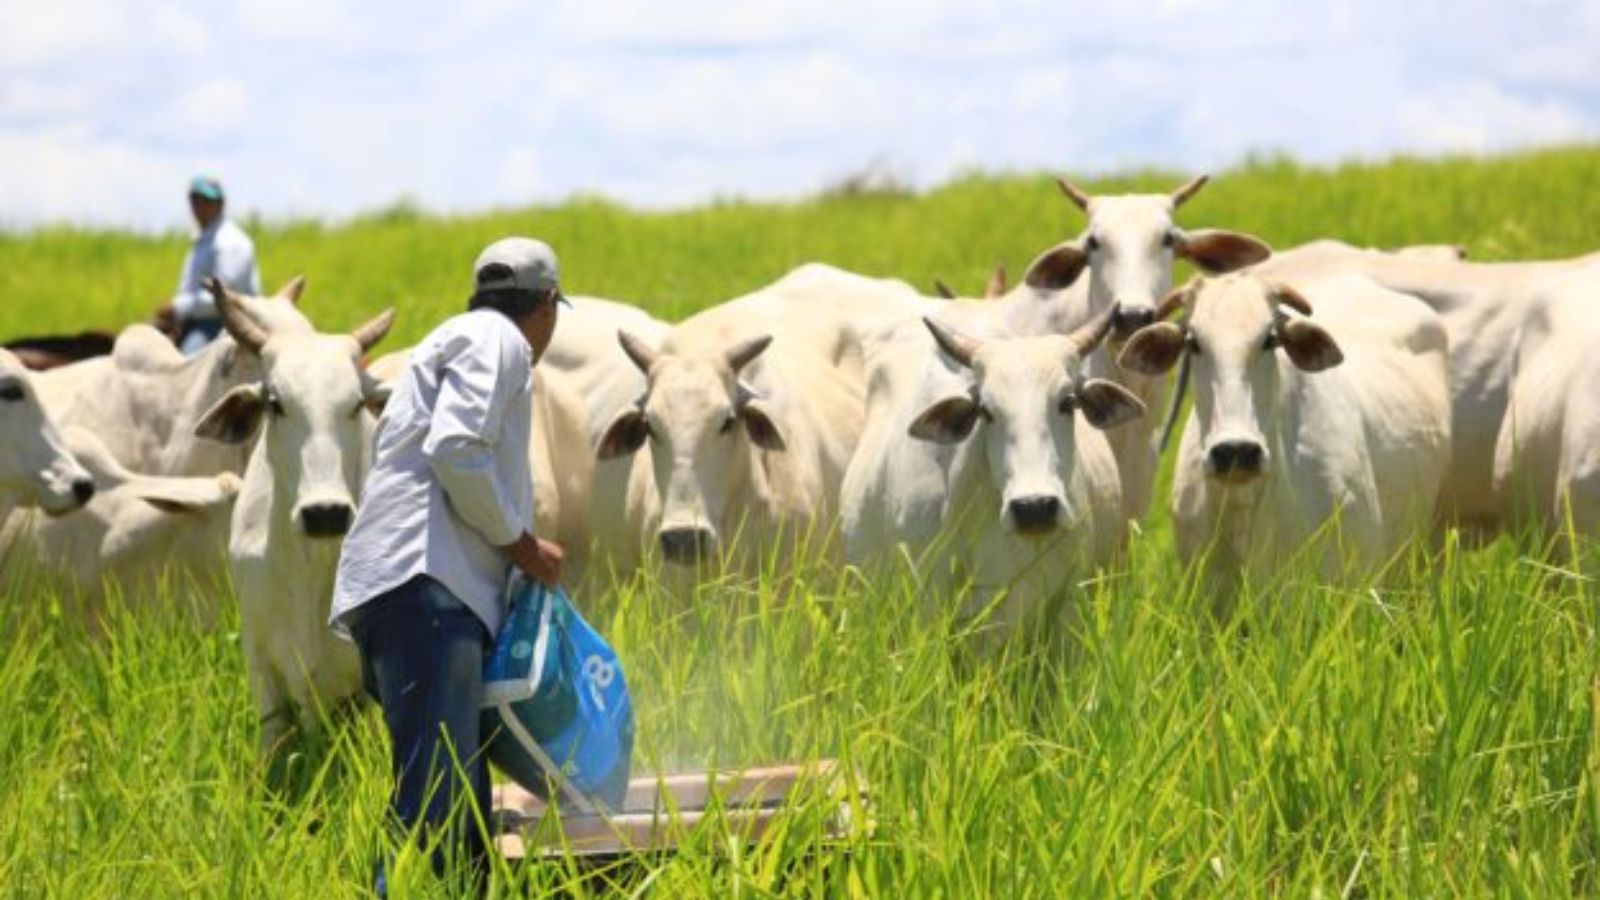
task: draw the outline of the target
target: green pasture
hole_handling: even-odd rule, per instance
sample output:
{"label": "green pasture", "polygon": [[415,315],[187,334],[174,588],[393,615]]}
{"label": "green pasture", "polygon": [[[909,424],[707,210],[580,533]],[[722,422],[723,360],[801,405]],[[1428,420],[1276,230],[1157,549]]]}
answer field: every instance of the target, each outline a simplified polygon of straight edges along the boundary
{"label": "green pasture", "polygon": [[[784,576],[715,579],[687,595],[647,576],[594,588],[577,600],[622,652],[639,711],[638,770],[678,770],[836,757],[863,776],[871,798],[807,795],[773,839],[751,848],[715,818],[673,858],[634,859],[594,871],[564,864],[502,868],[493,879],[497,896],[1250,897],[1600,896],[1600,676],[1594,556],[1560,564],[1512,538],[1469,551],[1448,535],[1435,553],[1400,550],[1389,578],[1333,586],[1294,566],[1278,582],[1252,586],[1221,616],[1174,558],[1164,511],[1132,539],[1127,562],[1064,600],[1052,625],[1021,633],[994,656],[975,659],[947,598],[924,597],[910,571],[868,577],[801,560]],[[374,709],[338,713],[323,732],[263,762],[230,596],[196,599],[178,584],[156,596],[121,598],[100,623],[80,623],[46,585],[0,598],[0,895],[26,897],[361,897],[383,834],[387,747]],[[928,286],[936,276],[974,293],[997,261],[1017,275],[1037,251],[1078,231],[1081,215],[1040,175],[967,177],[925,195],[841,192],[789,206],[726,201],[683,212],[639,213],[600,199],[462,218],[427,217],[401,207],[344,224],[258,222],[253,229],[268,284],[308,274],[307,311],[328,330],[352,326],[390,303],[402,310],[390,347],[406,345],[464,302],[471,259],[485,242],[511,231],[539,235],[557,246],[570,292],[629,300],[671,319],[756,287],[811,259]],[[1554,257],[1600,248],[1600,148],[1569,148],[1494,158],[1407,160],[1319,169],[1266,159],[1223,173],[1181,213],[1181,224],[1245,229],[1280,247],[1327,235],[1363,244],[1463,243],[1475,259]],[[0,336],[117,326],[143,317],[171,291],[185,238],[50,230],[0,236]],[[409,855],[398,863],[396,896],[451,896]],[[1189,173],[1144,172],[1089,182],[1095,190],[1170,189]],[[824,839],[822,824],[843,799],[854,807],[845,836]],[[219,624],[201,625],[194,603],[220,608]]]}

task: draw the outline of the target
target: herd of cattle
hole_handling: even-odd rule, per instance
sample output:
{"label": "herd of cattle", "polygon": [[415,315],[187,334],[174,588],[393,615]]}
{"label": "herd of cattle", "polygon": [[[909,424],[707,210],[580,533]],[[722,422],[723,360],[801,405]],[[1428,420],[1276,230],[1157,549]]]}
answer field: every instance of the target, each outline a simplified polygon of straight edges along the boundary
{"label": "herd of cattle", "polygon": [[[1179,443],[1171,504],[1179,553],[1226,575],[1269,573],[1334,521],[1339,538],[1317,552],[1328,577],[1381,564],[1409,541],[1451,525],[1481,537],[1504,529],[1600,531],[1600,352],[1600,269],[1600,254],[1557,262],[1473,263],[1447,245],[1380,251],[1324,240],[1277,253],[1247,234],[1178,228],[1173,215],[1206,182],[1202,176],[1167,195],[1090,196],[1064,181],[1060,186],[1088,217],[1084,232],[1039,254],[1013,290],[997,276],[982,299],[923,296],[907,284],[809,263],[767,286],[671,325],[623,303],[577,296],[535,372],[533,466],[538,531],[566,545],[572,574],[663,566],[680,573],[768,565],[800,547],[867,567],[913,559],[932,598],[969,583],[968,605],[1003,597],[999,620],[1014,626],[1050,597],[1115,560],[1132,524],[1148,513],[1173,385],[1193,400]],[[339,540],[354,516],[374,420],[407,359],[404,351],[366,361],[395,319],[391,309],[346,336],[319,332],[297,306],[303,279],[268,297],[238,296],[213,286],[227,335],[191,359],[146,325],[125,329],[108,355],[37,373],[0,350],[0,495],[8,498],[0,538],[0,580],[43,571],[92,604],[110,587],[135,598],[175,567],[205,585],[230,572],[241,604],[244,646],[268,741],[300,711],[359,692],[355,654],[325,627]],[[1173,290],[1173,265],[1181,258],[1209,274]]]}

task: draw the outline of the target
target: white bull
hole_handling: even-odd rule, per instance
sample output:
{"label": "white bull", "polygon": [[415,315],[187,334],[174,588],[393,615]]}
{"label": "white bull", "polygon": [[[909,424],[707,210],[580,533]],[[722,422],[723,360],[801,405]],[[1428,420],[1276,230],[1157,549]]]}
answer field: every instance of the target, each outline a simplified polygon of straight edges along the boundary
{"label": "white bull", "polygon": [[1494,467],[1494,490],[1513,527],[1522,532],[1560,532],[1570,524],[1575,534],[1590,538],[1600,534],[1600,261],[1547,281],[1535,293],[1515,346],[1513,375],[1507,410],[1497,442]]}
{"label": "white bull", "polygon": [[1321,561],[1323,574],[1337,578],[1348,560],[1367,567],[1385,561],[1411,536],[1427,532],[1450,449],[1446,332],[1438,317],[1422,303],[1355,276],[1307,284],[1301,292],[1245,274],[1190,285],[1172,296],[1169,306],[1189,308],[1188,325],[1161,322],[1143,329],[1123,348],[1121,365],[1140,371],[1163,373],[1187,353],[1193,388],[1193,407],[1178,451],[1172,505],[1178,550],[1187,562],[1210,550],[1215,574],[1269,573],[1336,518],[1348,559],[1331,540]]}
{"label": "white bull", "polygon": [[1390,289],[1419,298],[1442,317],[1450,339],[1450,389],[1453,423],[1453,452],[1440,498],[1441,520],[1461,526],[1470,537],[1487,538],[1499,531],[1505,516],[1492,485],[1496,445],[1507,410],[1516,338],[1543,281],[1600,260],[1600,254],[1559,261],[1472,263],[1367,251],[1334,241],[1319,241],[1280,253],[1252,270],[1262,276],[1296,286],[1311,280],[1347,272],[1362,274]]}
{"label": "white bull", "polygon": [[[981,341],[938,324],[932,317],[923,321],[941,350],[963,373],[962,381],[941,393],[923,393],[916,352],[901,361],[875,357],[874,379],[904,378],[899,390],[875,383],[878,396],[901,395],[901,401],[884,410],[893,425],[878,443],[861,443],[849,474],[860,487],[844,514],[849,555],[863,565],[890,557],[901,544],[922,555],[919,563],[950,561],[927,569],[933,594],[949,587],[955,580],[970,576],[975,586],[966,612],[982,607],[997,590],[1010,589],[998,619],[1012,628],[1072,579],[1112,560],[1126,533],[1119,475],[1104,430],[1128,423],[1144,412],[1140,401],[1119,384],[1085,375],[1085,361],[1112,328],[1109,311],[1069,336],[1003,337]],[[902,473],[923,473],[925,490],[942,498],[936,516],[896,501],[896,489],[907,486]]]}
{"label": "white bull", "polygon": [[[1271,248],[1249,235],[1214,229],[1185,230],[1174,223],[1177,210],[1209,181],[1203,174],[1167,194],[1090,195],[1063,179],[1059,188],[1089,217],[1083,234],[1043,252],[1030,264],[1019,286],[993,303],[993,314],[1015,335],[1063,334],[1109,312],[1113,315],[1113,331],[1105,345],[1090,357],[1088,375],[1115,381],[1132,391],[1148,409],[1162,409],[1167,395],[1166,380],[1119,369],[1114,360],[1124,341],[1141,327],[1153,321],[1158,302],[1171,290],[1174,263],[1183,258],[1209,273],[1225,273],[1268,258]],[[1108,434],[1122,479],[1124,511],[1129,519],[1142,518],[1148,508],[1158,462],[1154,436],[1159,417],[1152,415]],[[1078,278],[1087,269],[1088,279]]]}
{"label": "white bull", "polygon": [[371,416],[387,398],[387,388],[363,372],[360,358],[384,337],[394,320],[392,308],[345,336],[254,319],[240,299],[214,283],[211,287],[226,328],[240,347],[261,359],[261,381],[233,388],[202,417],[195,430],[201,437],[243,447],[254,442],[231,524],[228,558],[241,608],[241,630],[251,684],[261,717],[263,743],[270,747],[287,729],[294,715],[305,725],[313,721],[317,708],[355,695],[361,686],[357,653],[326,626],[341,539],[354,518],[356,497],[366,474]]}
{"label": "white bull", "polygon": [[38,395],[34,377],[10,351],[0,350],[0,436],[0,508],[37,505],[50,515],[60,515],[78,509],[91,499],[95,491],[95,482],[68,450],[57,425]]}
{"label": "white bull", "polygon": [[[813,535],[826,543],[832,530],[840,480],[860,429],[862,398],[858,380],[836,368],[798,321],[730,321],[714,310],[687,320],[672,331],[657,351],[625,331],[618,338],[630,359],[646,377],[646,392],[609,422],[596,452],[602,461],[635,454],[628,484],[626,517],[633,539],[613,549],[622,568],[634,562],[625,554],[657,544],[664,559],[690,565],[723,554],[736,542],[744,560],[773,548],[779,538],[787,542]],[[741,336],[753,327],[773,327],[777,335]]]}
{"label": "white bull", "polygon": [[[715,521],[700,538],[685,538],[687,550],[663,550],[673,558],[687,560],[730,536],[741,515],[724,521],[724,492],[736,505],[752,495],[757,508],[746,524],[746,549],[778,529],[791,537],[816,528],[821,536],[832,532],[839,480],[860,426],[863,333],[938,308],[903,282],[863,276],[812,262],[795,268],[773,283],[699,313],[673,328],[639,313],[647,329],[638,335],[625,325],[611,333],[608,346],[586,348],[587,357],[607,370],[601,390],[589,394],[596,447],[604,447],[616,424],[641,410],[642,398],[659,393],[638,359],[674,358],[661,396],[693,395],[695,377],[679,374],[707,365],[715,370],[733,345],[771,333],[778,334],[770,360],[765,357],[751,369],[750,381],[765,395],[760,406],[778,411],[777,432],[793,431],[793,450],[764,448],[735,434],[730,442],[741,447],[726,457],[718,455],[724,448],[705,447],[706,463],[694,475],[740,487],[707,484],[703,507],[717,509],[705,517]],[[637,564],[641,549],[668,539],[655,537],[661,504],[653,474],[622,445],[613,444],[597,457],[593,521],[596,551],[607,554],[601,562],[625,573]],[[684,429],[699,429],[695,416],[722,412],[737,406],[704,370],[700,379],[709,406],[673,419]],[[553,343],[578,342],[582,329],[563,339],[564,318]],[[639,351],[630,356],[616,339],[618,331],[629,333],[628,345]],[[692,440],[687,431],[668,442]],[[725,477],[712,474],[731,464]],[[663,452],[653,444],[652,458]]]}
{"label": "white bull", "polygon": [[7,559],[7,574],[25,570],[52,576],[82,603],[82,610],[91,615],[102,609],[107,585],[113,583],[125,598],[138,598],[152,593],[164,571],[180,572],[204,590],[222,585],[229,516],[240,487],[240,478],[230,473],[207,477],[181,478],[135,475],[122,466],[95,436],[82,429],[63,429],[68,446],[94,479],[99,489],[81,513],[46,519],[31,511],[14,511],[0,527],[0,557]]}

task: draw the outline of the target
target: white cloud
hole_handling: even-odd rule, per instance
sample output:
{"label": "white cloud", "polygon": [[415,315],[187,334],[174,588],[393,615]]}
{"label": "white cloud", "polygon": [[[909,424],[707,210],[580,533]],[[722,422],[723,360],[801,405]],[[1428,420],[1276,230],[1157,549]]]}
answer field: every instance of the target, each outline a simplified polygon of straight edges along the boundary
{"label": "white cloud", "polygon": [[123,5],[113,0],[5,0],[0,10],[0,68],[5,70],[24,69],[41,63],[59,61],[72,57],[88,59],[91,54],[115,48],[127,32]]}
{"label": "white cloud", "polygon": [[798,196],[881,159],[925,185],[971,167],[1092,171],[1152,162],[1189,170],[1223,166],[1258,148],[1280,149],[1317,161],[1404,151],[1477,150],[1600,136],[1600,4],[1537,0],[1517,6],[1488,0],[1359,1],[1318,5],[1262,0],[1139,0],[1123,3],[1036,0],[980,5],[961,0],[717,0],[518,3],[484,0],[448,5],[402,0],[377,8],[330,0],[240,0],[232,5],[176,0],[141,9],[112,0],[0,0],[0,168],[8,225],[64,219],[158,227],[182,223],[182,183],[193,170],[221,173],[237,203],[274,215],[348,215],[407,195],[432,208],[460,210],[598,191],[644,205],[679,204],[731,193]]}
{"label": "white cloud", "polygon": [[1558,102],[1550,100],[1527,100],[1512,95],[1490,83],[1471,82],[1446,87],[1407,103],[1400,112],[1403,132],[1411,144],[1425,150],[1469,151],[1479,152],[1537,143],[1578,140],[1593,133],[1583,118]]}

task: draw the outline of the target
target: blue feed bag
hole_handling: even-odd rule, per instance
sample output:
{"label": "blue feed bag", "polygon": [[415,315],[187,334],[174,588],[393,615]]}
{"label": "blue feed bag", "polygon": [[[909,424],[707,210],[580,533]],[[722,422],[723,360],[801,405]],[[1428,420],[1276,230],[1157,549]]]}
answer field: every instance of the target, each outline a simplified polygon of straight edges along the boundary
{"label": "blue feed bag", "polygon": [[509,610],[485,667],[485,691],[482,727],[490,760],[522,787],[549,800],[553,794],[585,811],[595,807],[621,809],[628,785],[634,729],[632,706],[621,665],[612,647],[576,612],[563,588],[551,589],[519,578],[511,585]]}

